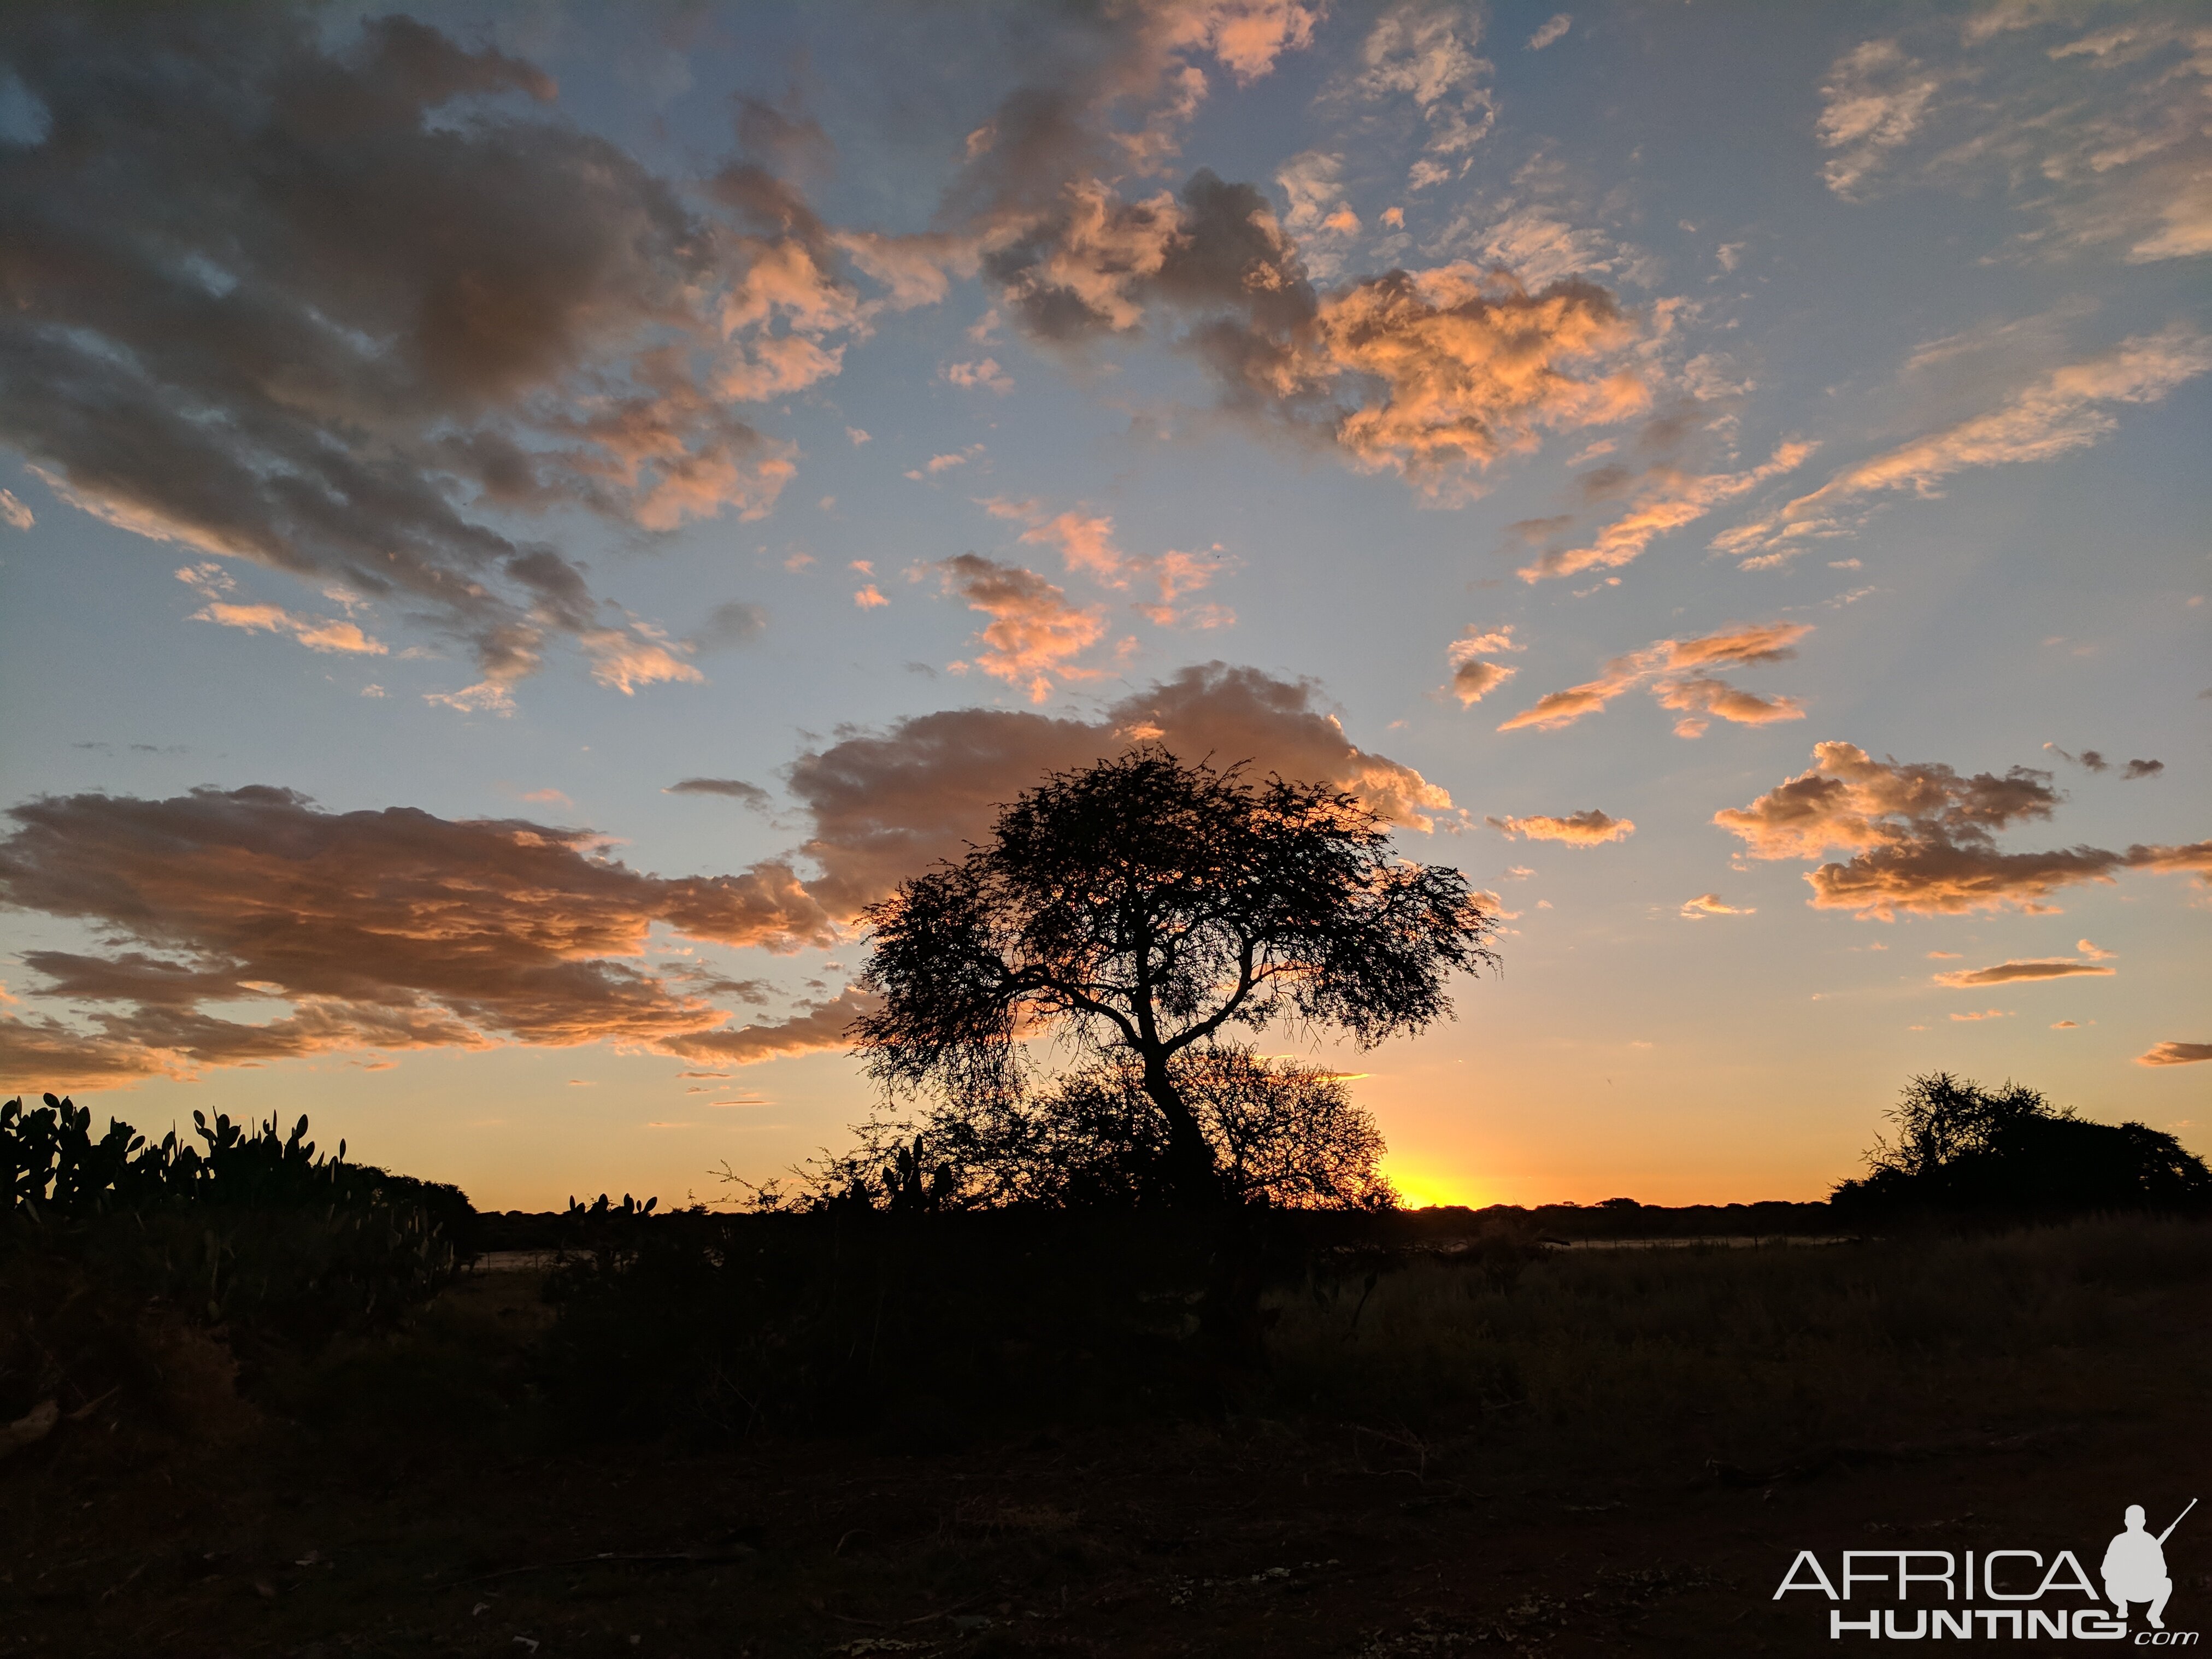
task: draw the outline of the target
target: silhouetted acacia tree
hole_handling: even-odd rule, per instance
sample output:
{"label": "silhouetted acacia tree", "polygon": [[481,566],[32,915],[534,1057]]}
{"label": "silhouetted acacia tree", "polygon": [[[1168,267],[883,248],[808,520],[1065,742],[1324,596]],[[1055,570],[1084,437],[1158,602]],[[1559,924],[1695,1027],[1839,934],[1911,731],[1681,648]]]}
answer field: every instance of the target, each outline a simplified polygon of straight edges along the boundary
{"label": "silhouetted acacia tree", "polygon": [[1869,1211],[1923,1210],[2063,1213],[2101,1209],[2193,1209],[2212,1205],[2212,1172],[2172,1136],[2134,1121],[2113,1126],[2081,1118],[2070,1108],[2055,1109],[2039,1091],[2011,1082],[1992,1090],[1941,1071],[1912,1078],[1888,1117],[1897,1133],[1894,1142],[1884,1137],[1868,1155],[1869,1176],[1840,1182],[1831,1196],[1838,1207]]}
{"label": "silhouetted acacia tree", "polygon": [[1024,1038],[1061,1035],[1093,1053],[1125,1055],[1166,1127],[1170,1182],[1182,1202],[1216,1202],[1227,1196],[1213,1148],[1177,1074],[1176,1058],[1235,1025],[1256,1030],[1279,1017],[1341,1029],[1365,1047],[1449,1014],[1449,975],[1496,963],[1486,941],[1493,927],[1458,870],[1408,863],[1390,854],[1387,823],[1356,798],[1326,786],[1245,778],[1243,769],[1187,763],[1157,748],[1139,748],[1085,769],[1055,774],[1001,810],[988,843],[907,883],[866,914],[872,934],[863,979],[884,1003],[852,1028],[872,1075],[893,1091],[934,1083],[954,1102],[1001,1099],[1021,1082]]}

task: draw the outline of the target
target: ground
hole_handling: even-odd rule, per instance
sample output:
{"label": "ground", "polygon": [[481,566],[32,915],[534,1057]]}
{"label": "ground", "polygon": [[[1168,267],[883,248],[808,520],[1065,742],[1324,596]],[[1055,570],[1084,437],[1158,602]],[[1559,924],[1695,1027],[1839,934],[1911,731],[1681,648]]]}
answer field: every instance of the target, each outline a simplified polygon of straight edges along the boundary
{"label": "ground", "polygon": [[[926,1449],[823,1439],[610,1446],[308,1432],[263,1409],[180,1434],[76,1422],[0,1467],[0,1655],[1419,1655],[1465,1653],[1717,1655],[1832,1651],[1823,1597],[1774,1593],[1801,1547],[1834,1565],[1842,1549],[2072,1547],[2092,1571],[2128,1502],[2147,1502],[2157,1527],[2211,1475],[2212,1275],[2173,1273],[2109,1352],[2063,1343],[2014,1356],[2007,1398],[1973,1397],[1974,1369],[1906,1396],[1883,1395],[1849,1441],[1798,1438],[1780,1458],[1746,1464],[1730,1395],[1638,1438],[1632,1423],[1583,1442],[1523,1430],[1512,1401],[1446,1428],[1234,1409],[1211,1421],[1060,1430]],[[447,1325],[523,1347],[545,1316],[526,1273],[467,1278],[444,1294]],[[2175,1630],[2212,1623],[2212,1522],[2169,1543]],[[1717,1253],[1664,1271],[1736,1273]]]}

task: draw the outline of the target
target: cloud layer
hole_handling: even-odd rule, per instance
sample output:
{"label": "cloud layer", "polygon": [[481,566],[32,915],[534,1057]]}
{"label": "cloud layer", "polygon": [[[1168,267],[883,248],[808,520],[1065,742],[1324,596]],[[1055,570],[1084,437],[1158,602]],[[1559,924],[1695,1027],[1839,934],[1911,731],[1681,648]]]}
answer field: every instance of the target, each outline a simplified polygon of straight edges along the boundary
{"label": "cloud layer", "polygon": [[2212,61],[2202,19],[2186,8],[2126,9],[2007,3],[1987,5],[1966,20],[1899,13],[1900,34],[1863,41],[1837,58],[1822,82],[1816,137],[1829,155],[1821,170],[1830,190],[1853,202],[1907,185],[2009,197],[2027,222],[2012,246],[2015,257],[2057,259],[2100,254],[2133,266],[2212,254],[2212,141],[2202,117]]}
{"label": "cloud layer", "polygon": [[[102,954],[32,950],[21,960],[45,980],[37,992],[75,1003],[90,1018],[91,1042],[51,1019],[9,1020],[1,1063],[21,1083],[51,1060],[59,1079],[169,1073],[352,1049],[611,1042],[653,1048],[721,1025],[726,1017],[705,996],[638,963],[656,924],[692,940],[786,951],[835,938],[829,916],[787,864],[764,864],[738,877],[659,878],[608,858],[598,836],[517,819],[451,822],[411,808],[329,814],[292,791],[254,786],[149,801],[94,794],[42,798],[10,810],[16,828],[0,847],[0,902],[86,924],[100,935]],[[282,1012],[252,1024],[229,1011],[259,1004]]]}
{"label": "cloud layer", "polygon": [[[515,818],[454,821],[410,808],[331,814],[284,788],[202,789],[161,801],[88,794],[40,798],[10,810],[15,829],[0,846],[0,904],[83,924],[99,940],[96,950],[24,951],[36,996],[71,1006],[77,1024],[43,1015],[0,1017],[0,1069],[19,1086],[76,1086],[353,1050],[611,1042],[696,1060],[742,1062],[842,1046],[857,994],[830,992],[783,1018],[733,1025],[725,1004],[763,1000],[763,988],[656,953],[656,933],[711,945],[782,952],[836,943],[862,908],[938,858],[956,857],[987,833],[995,809],[1054,770],[1079,767],[1141,742],[1351,790],[1395,822],[1418,831],[1453,810],[1449,795],[1409,768],[1352,745],[1309,684],[1212,663],[1127,696],[1091,721],[978,708],[914,717],[800,756],[787,778],[811,825],[803,847],[735,875],[665,878],[639,872],[610,856],[605,836]],[[766,793],[738,780],[701,775],[671,789],[766,805]]]}

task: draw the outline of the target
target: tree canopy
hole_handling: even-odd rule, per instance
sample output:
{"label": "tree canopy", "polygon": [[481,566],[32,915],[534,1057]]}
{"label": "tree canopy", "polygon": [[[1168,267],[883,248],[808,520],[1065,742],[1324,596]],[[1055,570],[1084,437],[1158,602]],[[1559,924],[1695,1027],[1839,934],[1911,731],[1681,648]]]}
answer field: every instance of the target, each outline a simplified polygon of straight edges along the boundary
{"label": "tree canopy", "polygon": [[1001,810],[988,842],[908,882],[866,914],[872,936],[863,980],[883,1000],[853,1029],[872,1076],[895,1091],[932,1084],[956,1102],[999,1099],[1022,1085],[1030,1038],[1065,1038],[1086,1053],[1126,1058],[1166,1127],[1173,1187],[1186,1202],[1226,1198],[1219,1158],[1187,1094],[1176,1059],[1238,1027],[1257,1031],[1276,1019],[1344,1030],[1365,1047],[1450,1015],[1449,975],[1495,965],[1491,921],[1459,871],[1404,861],[1390,851],[1389,823],[1355,797],[1328,785],[1262,780],[1142,746],[1084,769],[1054,774]]}

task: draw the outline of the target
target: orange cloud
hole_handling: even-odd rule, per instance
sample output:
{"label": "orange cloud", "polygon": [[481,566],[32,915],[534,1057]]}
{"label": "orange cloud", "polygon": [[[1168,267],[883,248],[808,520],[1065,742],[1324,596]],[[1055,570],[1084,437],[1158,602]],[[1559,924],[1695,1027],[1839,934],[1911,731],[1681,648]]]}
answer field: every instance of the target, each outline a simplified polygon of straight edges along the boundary
{"label": "orange cloud", "polygon": [[389,648],[350,622],[325,617],[300,616],[272,604],[237,604],[222,597],[236,590],[236,582],[219,564],[206,562],[178,569],[175,577],[192,588],[205,601],[191,618],[240,629],[288,635],[311,651],[350,654],[385,655]]}
{"label": "orange cloud", "polygon": [[994,359],[988,356],[978,361],[955,362],[945,369],[945,378],[952,385],[964,388],[981,388],[1002,395],[1012,392],[1016,384]]}
{"label": "orange cloud", "polygon": [[1633,834],[1636,827],[1632,820],[1616,819],[1599,810],[1590,809],[1564,817],[1536,816],[1524,817],[1490,817],[1486,821],[1510,838],[1551,841],[1574,846],[1591,846],[1624,839]]}
{"label": "orange cloud", "polygon": [[1715,635],[1680,641],[1667,640],[1608,661],[1600,678],[1542,696],[1535,704],[1499,724],[1499,732],[1527,728],[1553,731],[1571,724],[1632,690],[1648,689],[1663,708],[1682,713],[1674,727],[1677,735],[1693,738],[1707,730],[1709,714],[1738,724],[1756,725],[1804,718],[1803,708],[1790,697],[1763,698],[1734,686],[1709,672],[1716,666],[1752,666],[1793,658],[1796,643],[1814,630],[1812,623],[1772,623],[1734,625]]}
{"label": "orange cloud", "polygon": [[1845,908],[1887,921],[1899,914],[1956,914],[2012,906],[2028,910],[2047,909],[2049,896],[2068,885],[2114,880],[2121,869],[2192,872],[2212,883],[2212,841],[2177,847],[2135,845],[2120,853],[2082,846],[2046,852],[2008,853],[1997,848],[1996,833],[2015,823],[2051,817],[2059,800],[2049,773],[2016,766],[2002,776],[1984,773],[1963,777],[1946,765],[1876,761],[1851,744],[1831,741],[1815,745],[1814,767],[1739,809],[1723,809],[1711,821],[1742,839],[1750,855],[1762,860],[1816,859],[1832,847],[1851,854],[1846,863],[1826,863],[1807,875],[1816,908]]}
{"label": "orange cloud", "polygon": [[1463,261],[1364,277],[1318,294],[1297,249],[1261,191],[1200,171],[1182,191],[1131,201],[1096,176],[1071,176],[1047,202],[1033,198],[982,234],[1005,310],[1036,337],[1059,343],[1139,330],[1156,307],[1202,315],[1188,342],[1218,378],[1226,406],[1297,435],[1331,443],[1363,470],[1397,471],[1431,495],[1465,493],[1468,477],[1504,455],[1534,447],[1545,432],[1616,422],[1649,406],[1644,381],[1620,362],[1639,331],[1605,289],[1571,276],[1530,290],[1500,268]]}
{"label": "orange cloud", "polygon": [[683,657],[696,647],[691,642],[672,641],[652,625],[633,622],[629,629],[591,629],[580,631],[576,639],[590,663],[592,679],[630,696],[638,685],[672,682],[703,683],[706,676]]}
{"label": "orange cloud", "polygon": [[1158,601],[1131,607],[1159,626],[1185,623],[1208,629],[1234,623],[1233,613],[1210,605],[1177,610],[1177,601],[1209,586],[1224,564],[1218,546],[1202,555],[1170,550],[1158,556],[1132,556],[1115,545],[1112,517],[1068,511],[1046,517],[1034,501],[1013,501],[994,498],[980,502],[994,517],[1029,520],[1019,539],[1025,544],[1058,545],[1066,569],[1085,574],[1109,588],[1126,590],[1135,579],[1156,584]]}
{"label": "orange cloud", "polygon": [[1494,270],[1456,263],[1427,270],[1369,278],[1323,300],[1314,320],[1311,347],[1279,362],[1271,371],[1279,396],[1291,397],[1324,390],[1346,377],[1364,377],[1382,387],[1380,397],[1338,419],[1335,439],[1365,470],[1394,470],[1435,489],[1453,466],[1485,467],[1504,453],[1533,447],[1541,431],[1610,424],[1641,411],[1649,403],[1648,389],[1632,372],[1576,374],[1628,345],[1636,331],[1603,289],[1571,277],[1530,294]]}
{"label": "orange cloud", "polygon": [[2157,1043],[2149,1050],[2136,1058],[2136,1064],[2149,1066],[2163,1066],[2201,1063],[2212,1060],[2212,1042],[2166,1041]]}
{"label": "orange cloud", "polygon": [[1105,624],[1098,613],[1071,605],[1063,591],[1032,572],[967,552],[935,565],[946,592],[957,593],[972,609],[993,618],[977,637],[986,648],[975,656],[975,665],[995,678],[1025,685],[1032,702],[1042,702],[1051,694],[1054,678],[1091,678],[1096,672],[1073,669],[1069,662],[1103,637]]}
{"label": "orange cloud", "polygon": [[1513,625],[1506,624],[1484,632],[1471,624],[1449,647],[1447,659],[1453,671],[1451,690],[1464,707],[1469,707],[1518,672],[1516,666],[1485,660],[1489,654],[1503,652],[1518,652],[1527,648],[1512,641]]}

